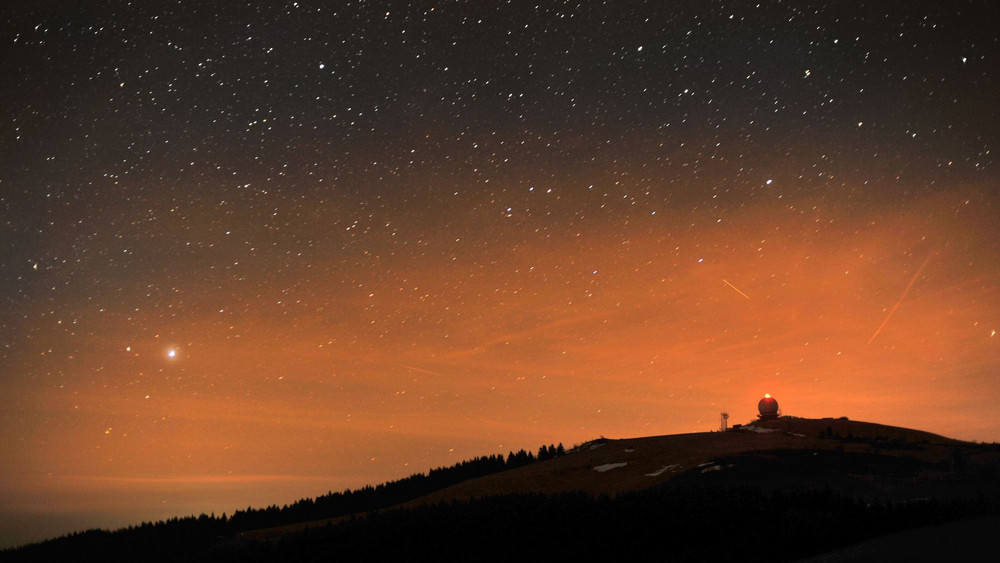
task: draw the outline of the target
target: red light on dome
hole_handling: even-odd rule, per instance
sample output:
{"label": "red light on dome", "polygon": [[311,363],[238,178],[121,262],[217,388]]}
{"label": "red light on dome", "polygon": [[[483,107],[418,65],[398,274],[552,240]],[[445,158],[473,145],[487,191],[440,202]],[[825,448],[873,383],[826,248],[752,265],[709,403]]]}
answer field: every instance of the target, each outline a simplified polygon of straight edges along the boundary
{"label": "red light on dome", "polygon": [[770,394],[766,394],[765,397],[760,400],[758,404],[759,418],[766,420],[777,418],[779,414],[779,408],[778,403]]}

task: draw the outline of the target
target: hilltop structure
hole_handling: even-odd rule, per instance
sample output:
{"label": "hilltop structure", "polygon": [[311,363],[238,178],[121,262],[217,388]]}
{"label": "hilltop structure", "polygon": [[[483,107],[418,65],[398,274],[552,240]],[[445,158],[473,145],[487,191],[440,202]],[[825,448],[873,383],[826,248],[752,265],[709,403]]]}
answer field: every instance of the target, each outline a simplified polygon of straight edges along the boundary
{"label": "hilltop structure", "polygon": [[759,401],[758,406],[759,413],[758,418],[761,420],[770,420],[778,418],[780,414],[778,403],[775,399],[768,394],[765,394],[764,398]]}

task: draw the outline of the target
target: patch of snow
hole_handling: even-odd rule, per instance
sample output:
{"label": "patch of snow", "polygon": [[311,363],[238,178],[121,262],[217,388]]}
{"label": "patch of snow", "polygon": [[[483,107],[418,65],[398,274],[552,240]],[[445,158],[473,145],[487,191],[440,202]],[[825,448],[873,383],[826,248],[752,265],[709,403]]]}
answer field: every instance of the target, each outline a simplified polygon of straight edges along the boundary
{"label": "patch of snow", "polygon": [[624,450],[626,454],[627,453],[633,453],[635,450],[632,448],[628,448]]}
{"label": "patch of snow", "polygon": [[701,470],[701,473],[705,473],[713,471],[718,471],[722,470],[722,466],[720,465],[714,465],[714,466],[706,468]]}
{"label": "patch of snow", "polygon": [[591,451],[603,446],[607,441],[603,438],[595,440],[590,441],[574,446],[568,450],[568,453],[573,453],[585,451]]}
{"label": "patch of snow", "polygon": [[715,463],[714,460],[697,465],[699,466],[696,467],[705,467],[707,466]]}
{"label": "patch of snow", "polygon": [[806,437],[806,435],[805,434],[790,432],[788,432],[789,435],[797,437]]}
{"label": "patch of snow", "polygon": [[610,470],[626,466],[628,462],[622,462],[618,463],[610,463],[597,466],[593,468],[595,471],[602,472],[606,472]]}
{"label": "patch of snow", "polygon": [[655,477],[659,476],[668,471],[673,471],[678,469],[682,466],[678,464],[672,464],[663,467],[652,473],[644,474],[650,477]]}
{"label": "patch of snow", "polygon": [[750,425],[745,427],[747,430],[759,433],[768,433],[777,432],[780,430],[776,429],[763,428],[759,427]]}

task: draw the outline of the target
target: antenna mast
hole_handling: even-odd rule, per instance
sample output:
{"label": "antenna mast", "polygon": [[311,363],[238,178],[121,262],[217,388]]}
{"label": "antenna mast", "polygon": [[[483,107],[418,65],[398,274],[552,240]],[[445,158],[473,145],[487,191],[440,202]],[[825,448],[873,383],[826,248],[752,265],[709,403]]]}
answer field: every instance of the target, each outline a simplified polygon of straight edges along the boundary
{"label": "antenna mast", "polygon": [[728,428],[728,420],[729,416],[728,412],[721,412],[721,423],[720,432],[726,432]]}

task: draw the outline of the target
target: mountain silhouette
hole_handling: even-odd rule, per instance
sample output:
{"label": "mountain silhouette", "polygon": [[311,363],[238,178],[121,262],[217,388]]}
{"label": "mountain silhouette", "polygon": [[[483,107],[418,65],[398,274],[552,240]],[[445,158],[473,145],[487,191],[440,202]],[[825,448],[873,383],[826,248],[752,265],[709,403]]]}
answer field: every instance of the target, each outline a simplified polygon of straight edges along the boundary
{"label": "mountain silhouette", "polygon": [[[327,561],[357,558],[369,560],[507,560],[511,558],[645,557],[663,560],[722,559],[785,561],[809,557],[857,560],[885,548],[906,554],[900,543],[915,546],[908,560],[918,560],[934,551],[920,548],[916,537],[928,542],[936,533],[985,539],[981,542],[963,540],[967,554],[986,553],[990,536],[973,532],[1000,519],[1000,446],[959,441],[923,431],[837,418],[813,419],[782,417],[735,427],[728,431],[589,441],[571,448],[544,446],[537,451],[478,458],[389,483],[302,500],[285,507],[250,508],[227,517],[188,517],[115,531],[88,531],[2,553],[5,561]],[[852,545],[867,546],[868,551],[849,552]],[[906,536],[906,530],[924,529],[924,533]],[[879,547],[877,538],[883,538],[891,548]]]}

